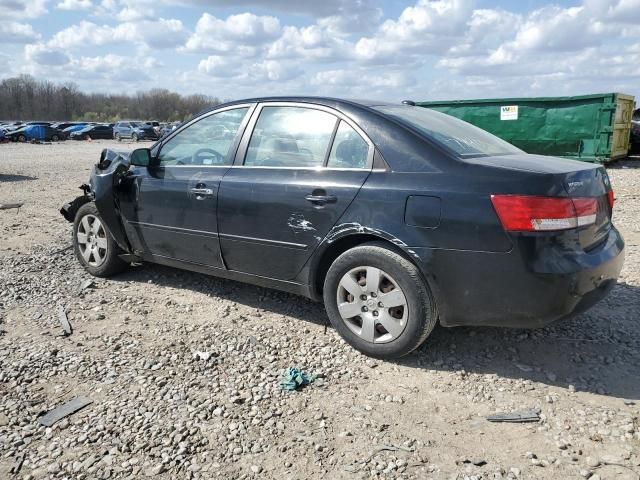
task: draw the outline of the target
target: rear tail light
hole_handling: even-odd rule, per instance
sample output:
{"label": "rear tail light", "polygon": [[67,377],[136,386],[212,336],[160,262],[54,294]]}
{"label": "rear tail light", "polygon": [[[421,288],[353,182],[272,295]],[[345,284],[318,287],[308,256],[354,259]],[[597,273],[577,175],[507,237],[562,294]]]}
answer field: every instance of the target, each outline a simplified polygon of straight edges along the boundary
{"label": "rear tail light", "polygon": [[612,210],[613,208],[615,199],[613,190],[609,190],[607,193],[608,200],[609,206]]}
{"label": "rear tail light", "polygon": [[569,229],[594,224],[596,220],[597,198],[565,198],[517,195],[492,195],[491,199],[503,227],[508,231],[553,231]]}

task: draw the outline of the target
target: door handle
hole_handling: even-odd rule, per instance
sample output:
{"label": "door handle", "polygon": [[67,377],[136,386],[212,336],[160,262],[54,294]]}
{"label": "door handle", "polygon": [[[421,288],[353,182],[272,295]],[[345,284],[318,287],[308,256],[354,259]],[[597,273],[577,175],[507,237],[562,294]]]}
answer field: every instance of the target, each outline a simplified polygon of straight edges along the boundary
{"label": "door handle", "polygon": [[206,197],[213,197],[214,195],[214,190],[210,188],[191,188],[190,191],[195,195],[197,199],[202,199]]}
{"label": "door handle", "polygon": [[337,202],[337,197],[333,195],[315,195],[311,194],[306,196],[305,199],[310,202],[316,205],[321,205],[332,204]]}

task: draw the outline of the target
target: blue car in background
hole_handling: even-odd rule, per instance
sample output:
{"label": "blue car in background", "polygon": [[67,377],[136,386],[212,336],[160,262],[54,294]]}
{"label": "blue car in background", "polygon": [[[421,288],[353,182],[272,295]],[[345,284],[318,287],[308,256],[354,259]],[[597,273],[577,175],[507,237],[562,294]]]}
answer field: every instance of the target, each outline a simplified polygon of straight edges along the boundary
{"label": "blue car in background", "polygon": [[64,129],[64,133],[68,136],[69,135],[73,132],[81,130],[87,127],[89,125],[87,124],[75,124],[77,125],[70,126]]}

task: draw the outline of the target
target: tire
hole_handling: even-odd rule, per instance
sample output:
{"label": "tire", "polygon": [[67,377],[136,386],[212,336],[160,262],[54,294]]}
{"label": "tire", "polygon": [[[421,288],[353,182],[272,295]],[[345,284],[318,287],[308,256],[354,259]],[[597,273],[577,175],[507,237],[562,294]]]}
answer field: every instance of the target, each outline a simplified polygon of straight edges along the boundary
{"label": "tire", "polygon": [[138,135],[134,133],[133,132],[131,139],[132,137],[132,141],[137,142],[139,141]]}
{"label": "tire", "polygon": [[114,136],[117,141],[120,142],[122,141],[121,137],[119,133],[116,133],[115,136]]}
{"label": "tire", "polygon": [[[109,277],[126,269],[128,264],[117,256],[124,252],[114,241],[108,228],[101,218],[94,203],[90,202],[79,208],[76,214],[73,226],[73,236],[72,241],[75,254],[80,263],[87,272],[96,277]],[[94,231],[95,220],[99,222],[98,230]],[[90,247],[94,247],[93,252]],[[91,253],[86,253],[88,249]]]}
{"label": "tire", "polygon": [[18,137],[18,141],[22,143],[26,142],[26,136],[24,135],[19,135]]}
{"label": "tire", "polygon": [[55,142],[59,141],[59,136],[54,134],[51,138],[51,141]]}
{"label": "tire", "polygon": [[[430,334],[437,322],[437,312],[433,295],[415,265],[381,243],[368,243],[348,250],[338,257],[329,268],[324,283],[324,304],[331,323],[341,336],[354,348],[371,357],[387,359],[405,356],[420,346]],[[346,289],[346,284],[353,293],[360,292],[363,296],[359,300]],[[367,278],[371,274],[372,283],[367,285]],[[389,303],[385,306],[383,302],[385,297]],[[339,300],[343,307],[337,308]],[[399,289],[399,293],[388,294]]]}

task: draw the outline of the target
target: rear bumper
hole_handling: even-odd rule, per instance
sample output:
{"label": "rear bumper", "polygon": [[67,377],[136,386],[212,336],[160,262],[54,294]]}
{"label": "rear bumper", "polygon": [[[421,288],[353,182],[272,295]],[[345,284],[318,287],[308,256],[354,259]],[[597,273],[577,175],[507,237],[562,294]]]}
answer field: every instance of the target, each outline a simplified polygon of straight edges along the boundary
{"label": "rear bumper", "polygon": [[578,252],[565,250],[551,242],[537,242],[531,238],[520,238],[509,253],[498,253],[425,249],[413,249],[422,261],[423,271],[429,281],[437,300],[441,323],[446,326],[468,325],[501,326],[524,328],[540,327],[557,320],[585,311],[606,296],[616,283],[624,261],[624,241],[616,229],[612,228],[603,244],[591,252]]}

